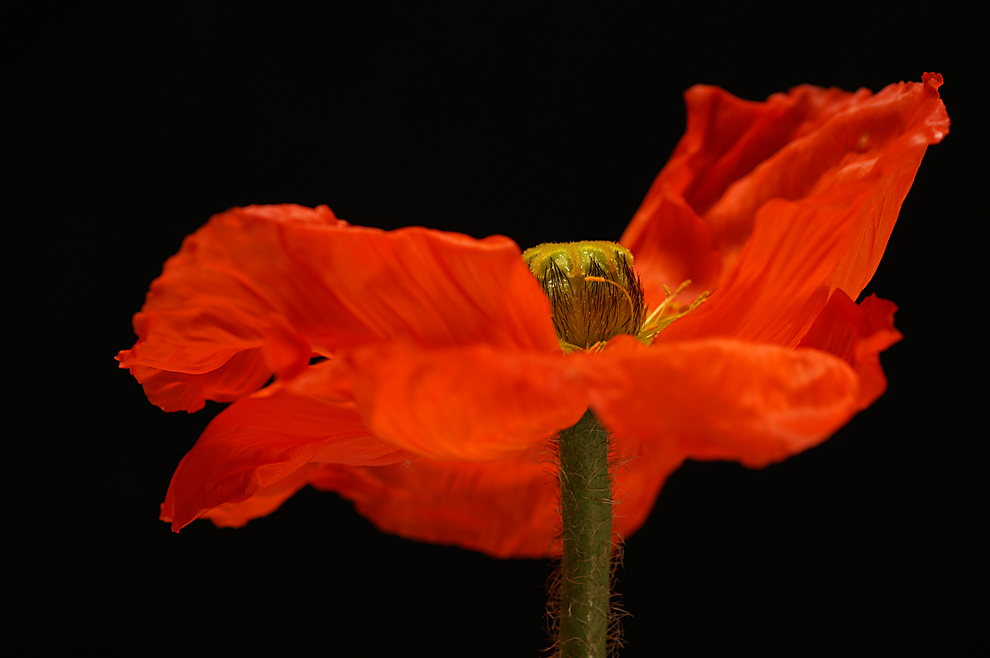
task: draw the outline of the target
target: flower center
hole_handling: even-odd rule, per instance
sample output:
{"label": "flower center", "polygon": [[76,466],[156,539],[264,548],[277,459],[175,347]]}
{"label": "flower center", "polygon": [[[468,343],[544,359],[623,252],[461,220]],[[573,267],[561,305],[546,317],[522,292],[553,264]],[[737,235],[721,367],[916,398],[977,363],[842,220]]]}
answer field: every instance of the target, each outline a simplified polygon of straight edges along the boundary
{"label": "flower center", "polygon": [[607,341],[619,334],[630,334],[648,346],[660,331],[699,306],[709,294],[704,292],[691,304],[677,304],[673,301],[691,282],[685,280],[674,292],[664,285],[665,299],[648,315],[640,277],[633,271],[633,256],[625,246],[605,241],[586,241],[567,243],[549,243],[530,248],[521,255],[550,301],[555,332],[564,352],[601,349]]}
{"label": "flower center", "polygon": [[580,349],[589,349],[620,334],[636,335],[641,331],[646,312],[643,289],[639,278],[632,269],[633,257],[626,247],[606,241],[588,241],[567,243],[549,243],[530,248],[523,253],[523,258],[550,301],[554,328],[563,349],[568,352]]}

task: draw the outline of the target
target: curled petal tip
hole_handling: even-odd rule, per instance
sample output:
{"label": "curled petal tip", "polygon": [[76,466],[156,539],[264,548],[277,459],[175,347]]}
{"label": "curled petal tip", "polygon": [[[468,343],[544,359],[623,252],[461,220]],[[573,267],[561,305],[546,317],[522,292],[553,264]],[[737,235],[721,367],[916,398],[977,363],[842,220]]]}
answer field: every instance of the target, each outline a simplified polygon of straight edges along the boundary
{"label": "curled petal tip", "polygon": [[925,72],[922,78],[922,82],[930,86],[935,90],[936,90],[944,84],[943,77],[940,73],[930,72]]}

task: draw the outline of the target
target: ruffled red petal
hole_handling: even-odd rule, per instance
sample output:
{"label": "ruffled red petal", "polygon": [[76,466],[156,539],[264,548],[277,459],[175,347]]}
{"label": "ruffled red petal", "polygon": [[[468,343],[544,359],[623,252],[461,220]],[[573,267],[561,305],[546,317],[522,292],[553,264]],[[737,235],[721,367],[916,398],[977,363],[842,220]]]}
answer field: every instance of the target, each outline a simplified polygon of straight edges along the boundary
{"label": "ruffled red petal", "polygon": [[660,491],[667,478],[683,463],[685,456],[676,441],[662,440],[641,441],[634,437],[617,434],[612,429],[610,460],[615,464],[612,497],[616,502],[613,512],[613,534],[618,538],[628,537],[643,525],[653,510]]}
{"label": "ruffled red petal", "polygon": [[[717,224],[703,231],[694,224],[698,222],[681,216],[667,217],[672,210],[684,216],[680,206],[686,205],[698,216],[704,216],[732,184],[794,140],[814,130],[831,117],[870,95],[865,89],[853,94],[836,89],[823,89],[807,85],[794,88],[787,94],[775,94],[763,103],[742,100],[717,87],[697,85],[686,91],[687,129],[671,157],[656,179],[621,240],[635,254],[637,268],[657,269],[671,278],[660,282],[674,288],[687,277],[698,283],[698,290],[715,288],[709,277],[724,268],[713,266],[712,260],[720,261],[722,255],[716,250],[736,247],[747,239],[751,218],[742,228]],[[675,236],[692,238],[686,246],[670,238]]]}
{"label": "ruffled red petal", "polygon": [[[501,350],[485,345],[427,351],[407,343],[396,343],[343,352],[322,374],[324,391],[349,389],[365,424],[375,436],[415,453],[438,459],[491,460],[524,450],[578,421],[588,406],[580,377],[562,353],[546,354]],[[317,383],[309,389],[315,394]]]}
{"label": "ruffled red petal", "polygon": [[[525,452],[494,461],[472,462],[420,459],[385,467],[346,467],[322,464],[307,478],[315,488],[336,492],[355,503],[356,509],[383,531],[420,541],[455,545],[502,558],[538,558],[560,553],[557,542],[560,520],[558,509],[556,464],[550,447],[542,443]],[[667,475],[680,465],[682,458],[666,448],[674,444],[658,444],[645,449],[643,444],[614,441],[613,459],[617,462],[613,497],[617,502],[613,519],[613,535],[626,537],[640,527],[651,512],[659,490]]]}
{"label": "ruffled red petal", "polygon": [[[891,85],[872,97],[860,92],[861,98],[831,116],[825,123],[790,143],[732,184],[704,215],[716,235],[718,247],[729,254],[740,251],[748,238],[760,209],[773,199],[811,202],[839,204],[846,200],[860,207],[848,242],[843,245],[843,256],[849,255],[848,269],[858,264],[857,272],[847,272],[852,288],[846,290],[852,298],[857,296],[874,272],[885,247],[901,205],[913,181],[927,146],[940,141],[948,131],[948,118],[937,91],[923,82]],[[846,195],[836,195],[835,190],[845,187],[851,188]],[[855,189],[861,181],[867,189]]]}
{"label": "ruffled red petal", "polygon": [[482,240],[415,227],[391,232],[350,226],[336,219],[327,207],[265,206],[229,210],[219,215],[185,241],[179,253],[167,262],[162,276],[154,282],[143,309],[133,320],[139,341],[117,359],[140,378],[151,401],[168,410],[201,408],[205,399],[230,400],[249,394],[274,373],[287,380],[302,371],[314,351],[325,355],[342,348],[402,338],[426,348],[484,343],[504,348],[552,351],[557,349],[548,302],[521,259],[518,247],[509,239],[497,236]]}
{"label": "ruffled red petal", "polygon": [[647,304],[652,308],[665,300],[664,285],[674,290],[684,281],[691,280],[691,285],[683,291],[685,299],[693,299],[703,292],[712,290],[718,285],[722,266],[722,256],[714,247],[710,228],[678,194],[669,188],[655,186],[620,241],[634,254],[634,266],[642,281]]}
{"label": "ruffled red petal", "polygon": [[794,347],[827,301],[829,292],[824,283],[841,257],[846,236],[856,220],[867,192],[860,196],[847,189],[837,191],[829,203],[810,203],[776,200],[764,206],[743,256],[722,285],[698,308],[674,323],[658,336],[657,343],[665,343],[701,337],[722,337]]}
{"label": "ruffled red petal", "polygon": [[[200,513],[197,517],[212,521],[218,527],[242,527],[251,520],[269,515],[276,510],[299,490],[308,484],[309,477],[317,464],[307,464],[283,479],[257,490],[248,499],[238,502],[226,503]],[[171,521],[170,517],[162,520]]]}
{"label": "ruffled red petal", "polygon": [[910,189],[928,145],[939,143],[949,132],[950,121],[937,89],[943,83],[941,74],[925,73],[921,84],[915,83],[892,85],[876,96],[875,101],[881,107],[871,108],[878,116],[869,119],[880,126],[875,132],[869,128],[860,135],[856,156],[845,158],[836,169],[820,179],[815,189],[844,184],[857,180],[876,180],[869,203],[873,213],[860,213],[859,221],[853,228],[844,254],[827,281],[830,290],[841,289],[852,299],[856,299],[872,278],[884,253],[902,204]]}
{"label": "ruffled red petal", "polygon": [[929,84],[905,83],[890,86],[872,98],[861,98],[785,147],[733,184],[705,216],[715,234],[723,236],[722,251],[729,250],[727,263],[731,263],[733,244],[746,239],[739,261],[705,305],[661,334],[660,340],[668,341],[697,336],[721,336],[788,346],[796,345],[837,287],[856,297],[872,276],[928,143],[937,143],[948,131],[948,119],[936,90]]}
{"label": "ruffled red petal", "polygon": [[[853,93],[835,88],[826,89],[809,85],[799,85],[786,93],[775,93],[764,102],[753,102],[740,99],[717,87],[698,85],[685,92],[688,117],[687,130],[671,159],[671,178],[680,183],[679,190],[687,201],[699,214],[704,215],[725,193],[730,186],[790,143],[816,130],[834,116],[852,107],[870,95],[865,88]],[[725,239],[717,232],[717,243],[722,244]]]}
{"label": "ruffled red petal", "polygon": [[802,451],[826,439],[858,410],[859,384],[856,372],[845,361],[825,352],[808,349],[795,350],[728,339],[708,339],[646,348],[631,338],[619,337],[600,355],[583,362],[592,408],[601,420],[621,441],[639,444],[639,451],[671,450],[667,443],[674,445],[680,457],[733,460],[751,467],[761,467]]}
{"label": "ruffled red petal", "polygon": [[837,290],[801,342],[799,346],[817,349],[833,354],[850,364],[859,376],[860,384],[858,403],[859,409],[867,409],[886,389],[887,381],[879,361],[879,353],[902,339],[902,334],[894,328],[893,319],[897,307],[891,302],[872,295],[857,306],[843,291]]}
{"label": "ruffled red petal", "polygon": [[413,456],[403,450],[375,439],[366,430],[353,404],[328,402],[299,396],[275,387],[264,395],[241,400],[231,405],[214,419],[196,444],[180,463],[171,481],[162,510],[161,518],[172,523],[173,530],[177,531],[198,517],[211,516],[211,510],[223,507],[212,517],[236,526],[255,516],[269,513],[303,484],[296,472],[311,462],[332,462],[352,465],[385,464],[402,461]]}
{"label": "ruffled red petal", "polygon": [[559,519],[556,504],[555,478],[551,456],[537,446],[528,451],[498,460],[482,462],[447,461],[424,459],[383,467],[343,467],[322,464],[309,479],[315,488],[334,491],[354,502],[356,509],[383,531],[418,540],[441,544],[452,544],[498,557],[544,557],[549,554]]}

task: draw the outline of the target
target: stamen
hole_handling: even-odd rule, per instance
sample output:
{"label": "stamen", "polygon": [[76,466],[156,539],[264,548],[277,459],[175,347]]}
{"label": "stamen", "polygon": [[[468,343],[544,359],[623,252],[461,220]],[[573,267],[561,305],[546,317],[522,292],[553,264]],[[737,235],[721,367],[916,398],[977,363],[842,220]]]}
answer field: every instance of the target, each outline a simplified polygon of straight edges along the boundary
{"label": "stamen", "polygon": [[641,329],[636,335],[637,339],[647,345],[651,344],[656,335],[676,320],[686,315],[698,307],[709,295],[708,291],[703,292],[689,305],[680,305],[675,307],[671,302],[678,296],[692,283],[688,279],[679,285],[673,293],[668,286],[664,285],[665,298],[641,325]]}
{"label": "stamen", "polygon": [[632,299],[626,289],[613,281],[604,278],[599,276],[587,276],[583,278],[586,282],[590,281],[610,284],[620,289],[625,296],[629,305],[631,315],[635,313]]}
{"label": "stamen", "polygon": [[[676,297],[691,284],[691,280],[689,279],[681,283],[673,294],[671,293],[670,288],[666,285],[663,286],[665,297],[664,301],[660,304],[657,307],[643,323],[644,328],[648,325],[660,315],[666,307],[669,300]],[[707,291],[704,295],[708,295]]]}

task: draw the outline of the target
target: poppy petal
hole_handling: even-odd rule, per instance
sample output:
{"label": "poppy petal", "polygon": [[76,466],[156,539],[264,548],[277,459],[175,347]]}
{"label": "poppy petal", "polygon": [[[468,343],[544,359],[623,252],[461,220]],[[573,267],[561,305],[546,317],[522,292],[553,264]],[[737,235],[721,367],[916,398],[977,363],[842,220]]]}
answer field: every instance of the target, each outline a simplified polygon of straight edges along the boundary
{"label": "poppy petal", "polygon": [[118,357],[123,365],[127,358],[131,373],[142,385],[149,400],[166,411],[184,410],[193,412],[202,408],[207,398],[220,402],[232,402],[263,386],[272,373],[266,366],[262,349],[250,349],[241,351],[232,351],[230,359],[223,359],[221,354],[217,354],[216,369],[200,374],[166,371],[130,361],[129,357]]}
{"label": "poppy petal", "polygon": [[702,293],[713,289],[718,284],[722,265],[722,257],[714,248],[710,229],[679,194],[668,188],[651,190],[651,194],[642,205],[620,241],[633,253],[635,270],[642,280],[647,304],[654,307],[665,300],[664,285],[674,290],[684,281],[691,280],[691,285],[683,291],[684,297],[693,299]]}
{"label": "poppy petal", "polygon": [[854,297],[872,276],[927,145],[942,139],[949,124],[936,90],[929,84],[898,84],[832,118],[819,129],[790,144],[731,187],[706,218],[712,223],[722,216],[755,216],[752,232],[737,263],[708,302],[661,334],[658,340],[671,341],[694,336],[722,336],[792,347],[796,345],[837,287]]}
{"label": "poppy petal", "polygon": [[420,455],[445,460],[491,460],[524,450],[578,421],[588,407],[581,379],[560,350],[551,355],[501,350],[485,345],[439,350],[422,350],[413,345],[396,343],[340,353],[336,369],[324,368],[327,390],[342,379],[351,383],[352,394],[365,425],[376,437]]}
{"label": "poppy petal", "polygon": [[858,409],[859,381],[854,369],[843,360],[825,352],[808,349],[795,350],[728,339],[710,339],[644,347],[632,338],[619,337],[596,359],[583,361],[593,411],[620,441],[643,444],[638,450],[671,450],[665,443],[673,444],[683,458],[735,460],[751,467],[761,467],[798,453],[823,441],[851,418]]}
{"label": "poppy petal", "polygon": [[[276,510],[299,490],[308,484],[310,475],[316,464],[307,464],[288,476],[268,486],[256,490],[248,499],[238,502],[226,503],[200,513],[197,517],[212,521],[217,527],[226,527],[237,528],[246,525],[248,521],[267,516]],[[167,521],[171,521],[170,517],[165,519]]]}
{"label": "poppy petal", "polygon": [[865,409],[886,391],[887,381],[879,361],[879,354],[902,338],[902,334],[894,328],[893,317],[897,307],[891,302],[872,295],[857,306],[842,290],[837,290],[801,342],[799,347],[809,347],[831,353],[853,366],[860,380],[859,409]]}
{"label": "poppy petal", "polygon": [[[948,131],[949,121],[936,87],[926,83],[892,84],[874,96],[860,92],[857,100],[808,133],[792,141],[729,186],[704,215],[716,237],[716,245],[726,256],[730,264],[749,238],[760,209],[773,199],[814,201],[819,196],[823,201],[855,203],[859,208],[850,241],[844,243],[843,255],[849,254],[857,267],[843,277],[851,279],[844,288],[851,297],[856,297],[872,276],[883,252],[902,203],[910,187],[928,145],[938,143]],[[850,186],[850,194],[838,195],[833,192],[845,186]],[[856,189],[859,181],[867,182],[866,190]]]}
{"label": "poppy petal", "polygon": [[653,510],[660,491],[667,478],[683,463],[685,456],[676,443],[671,441],[657,441],[647,442],[632,440],[625,436],[617,435],[612,431],[610,461],[614,464],[612,497],[616,502],[613,511],[613,534],[618,538],[628,537],[643,525]]}
{"label": "poppy petal", "polygon": [[[865,176],[864,169],[873,166],[872,176],[883,177],[885,182],[877,188],[887,188],[880,199],[875,191],[873,202],[875,213],[861,215],[861,219],[852,232],[850,243],[828,281],[829,290],[841,289],[852,299],[856,299],[874,275],[885,250],[902,204],[909,191],[928,145],[939,143],[949,132],[950,121],[944,105],[937,90],[943,83],[941,74],[925,73],[920,93],[915,85],[903,94],[892,94],[885,100],[898,109],[897,119],[907,124],[903,132],[880,152],[875,163],[869,166],[853,158],[835,172],[833,182],[823,176],[817,187],[839,184],[843,181]],[[858,147],[868,154],[880,150],[883,134],[865,133]],[[884,98],[884,91],[877,98]],[[910,107],[905,108],[910,98]]]}
{"label": "poppy petal", "polygon": [[857,185],[863,194],[856,196],[852,190],[842,190],[826,203],[821,199],[816,202],[790,202],[777,199],[763,207],[750,240],[742,257],[726,279],[702,305],[664,330],[656,339],[657,344],[701,337],[729,337],[755,342],[794,347],[829,297],[825,282],[841,257],[845,237],[868,197],[868,191]]}
{"label": "poppy petal", "polygon": [[[345,467],[329,464],[320,464],[308,479],[314,488],[336,492],[355,503],[356,510],[383,531],[420,541],[455,545],[501,558],[541,558],[559,554],[558,540],[560,523],[554,455],[550,447],[540,444],[529,451],[489,462],[456,462],[421,459],[384,467]],[[636,531],[650,515],[662,482],[683,460],[671,450],[627,450],[627,444],[614,442],[613,460],[615,464],[613,533],[617,540]]]}
{"label": "poppy petal", "polygon": [[387,464],[405,460],[411,456],[403,450],[377,440],[365,429],[353,404],[328,402],[294,395],[275,386],[273,392],[265,389],[265,394],[236,402],[219,414],[209,425],[192,450],[183,458],[172,478],[162,509],[161,519],[172,522],[173,530],[177,531],[198,517],[209,516],[212,509],[225,507],[213,517],[241,523],[255,513],[262,514],[270,512],[302,485],[294,474],[310,462],[333,462],[352,465]]}
{"label": "poppy petal", "polygon": [[168,410],[202,408],[205,399],[230,400],[250,394],[274,373],[284,380],[304,370],[312,353],[329,354],[338,349],[399,338],[430,347],[487,343],[502,347],[551,351],[558,349],[546,298],[523,263],[516,243],[498,235],[481,241],[462,235],[416,228],[393,231],[354,227],[335,218],[326,206],[315,209],[287,205],[240,208],[221,213],[185,241],[179,253],[167,262],[162,276],[153,283],[142,311],[135,316],[136,345],[118,354],[119,363],[139,376],[151,401]]}
{"label": "poppy petal", "polygon": [[855,299],[872,276],[884,250],[898,212],[928,144],[939,142],[948,132],[949,120],[937,91],[942,76],[926,73],[922,83],[893,84],[874,96],[864,89],[853,94],[804,86],[771,97],[766,103],[748,103],[712,87],[696,87],[686,94],[689,110],[688,129],[624,237],[644,253],[644,268],[657,259],[662,270],[679,257],[665,253],[680,245],[657,244],[664,231],[651,225],[674,221],[659,214],[660,200],[680,194],[710,227],[712,243],[724,259],[721,285],[704,305],[666,330],[657,340],[667,341],[700,336],[724,336],[794,347],[837,287]]}
{"label": "poppy petal", "polygon": [[556,490],[551,457],[542,446],[495,461],[473,462],[417,459],[401,464],[379,467],[341,467],[330,464],[320,465],[309,480],[315,488],[336,492],[354,502],[357,511],[375,524],[380,530],[416,540],[442,544],[452,544],[498,557],[544,557],[549,554],[559,520],[556,503]]}
{"label": "poppy petal", "polygon": [[717,287],[719,277],[727,272],[719,245],[735,245],[725,234],[726,228],[718,224],[713,227],[700,217],[722,196],[729,185],[792,141],[868,94],[866,90],[852,94],[836,89],[823,89],[807,85],[797,87],[787,94],[775,94],[763,103],[742,100],[717,87],[697,84],[686,92],[687,128],[671,157],[655,180],[620,241],[632,251],[651,306],[663,300],[662,285],[674,288],[689,278],[693,284],[684,293],[691,298]]}
{"label": "poppy petal", "polygon": [[720,88],[706,85],[695,85],[684,93],[687,112],[686,130],[664,168],[657,177],[627,231],[627,236],[641,230],[640,224],[651,222],[656,216],[649,210],[656,206],[656,198],[671,194],[681,196],[696,213],[703,216],[733,182],[749,173],[755,167],[795,139],[813,130],[830,117],[869,95],[866,89],[853,94],[837,89],[824,89],[808,85],[796,87],[786,94],[774,94],[764,102],[745,101]]}

